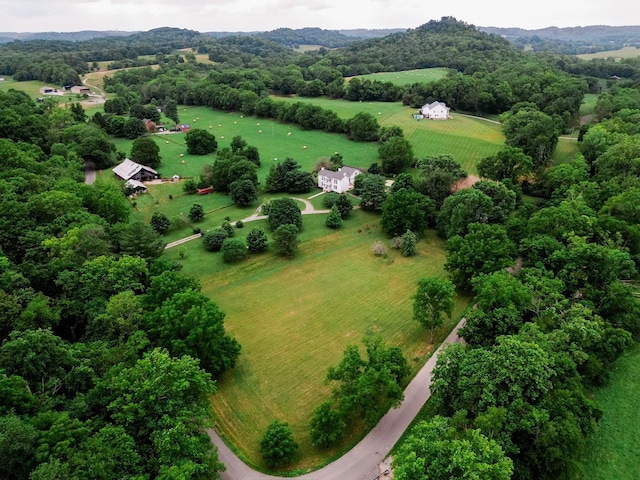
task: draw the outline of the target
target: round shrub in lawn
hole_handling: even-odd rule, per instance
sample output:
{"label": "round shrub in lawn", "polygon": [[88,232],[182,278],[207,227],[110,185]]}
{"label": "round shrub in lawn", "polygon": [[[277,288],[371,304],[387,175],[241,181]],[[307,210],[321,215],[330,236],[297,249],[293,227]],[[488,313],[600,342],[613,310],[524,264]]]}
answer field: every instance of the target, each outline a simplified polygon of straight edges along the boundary
{"label": "round shrub in lawn", "polygon": [[228,220],[224,220],[226,221],[223,221],[220,227],[220,228],[224,229],[227,233],[227,236],[230,237],[234,236],[234,229],[233,227]]}
{"label": "round shrub in lawn", "polygon": [[295,225],[298,231],[302,229],[302,217],[301,212],[296,202],[290,198],[279,198],[271,201],[269,204],[268,222],[271,230],[275,232],[280,226],[290,224]]}
{"label": "round shrub in lawn", "polygon": [[260,253],[264,251],[268,248],[268,241],[266,233],[262,229],[258,228],[253,228],[247,236],[247,245],[249,252],[254,253]]}
{"label": "round shrub in lawn", "polygon": [[240,229],[244,227],[244,222],[241,220],[237,220],[235,224],[236,228]]}
{"label": "round shrub in lawn", "polygon": [[150,222],[151,227],[160,235],[164,235],[171,225],[169,218],[164,214],[160,212],[153,212]]}
{"label": "round shrub in lawn", "polygon": [[221,250],[223,256],[223,260],[227,263],[233,263],[238,262],[246,258],[247,254],[247,247],[245,243],[242,239],[226,238],[223,242]]}
{"label": "round shrub in lawn", "polygon": [[228,237],[227,231],[221,228],[216,228],[218,229],[206,231],[202,237],[204,246],[207,251],[220,251],[224,242]]}
{"label": "round shrub in lawn", "polygon": [[187,151],[189,154],[200,155],[204,155],[215,152],[217,149],[217,142],[214,135],[203,129],[191,129],[185,136],[185,141],[187,145]]}
{"label": "round shrub in lawn", "polygon": [[257,198],[257,192],[255,184],[250,179],[241,179],[233,182],[230,186],[230,194],[231,200],[239,206],[250,206]]}

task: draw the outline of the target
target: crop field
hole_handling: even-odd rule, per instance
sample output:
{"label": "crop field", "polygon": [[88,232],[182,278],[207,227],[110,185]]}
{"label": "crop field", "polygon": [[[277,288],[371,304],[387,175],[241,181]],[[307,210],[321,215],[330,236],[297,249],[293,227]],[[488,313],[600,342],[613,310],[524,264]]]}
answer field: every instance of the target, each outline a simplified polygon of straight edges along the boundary
{"label": "crop field", "polygon": [[[219,253],[207,253],[198,239],[185,245],[185,258],[180,260],[179,247],[168,250],[166,256],[184,265],[184,272],[200,279],[204,293],[212,298],[227,315],[225,322],[228,331],[243,345],[238,365],[218,383],[219,393],[212,398],[217,422],[221,431],[252,464],[261,465],[257,445],[268,423],[276,419],[289,422],[301,447],[301,463],[294,468],[310,467],[327,458],[327,452],[314,449],[308,440],[309,423],[313,409],[330,395],[330,386],[323,384],[328,367],[338,363],[346,346],[360,343],[365,336],[381,335],[387,344],[401,346],[413,370],[421,366],[431,351],[426,330],[412,319],[411,297],[418,279],[430,275],[444,276],[443,268],[445,254],[442,241],[431,231],[419,243],[419,254],[409,259],[400,256],[397,250],[391,250],[387,258],[377,257],[370,252],[376,239],[389,243],[378,226],[379,216],[356,209],[339,232],[325,228],[325,214],[304,215],[299,254],[289,261],[267,252],[235,265],[224,264]],[[266,228],[266,222],[258,221],[236,230],[236,236],[246,235],[253,226]],[[454,319],[463,311],[467,300],[460,297],[457,301]],[[438,342],[453,324],[453,320],[438,331]]]}
{"label": "crop field", "polygon": [[632,480],[640,478],[640,417],[637,412],[640,401],[640,345],[636,344],[615,363],[610,385],[596,392],[595,397],[604,410],[599,429],[588,439],[583,460],[573,478],[577,480]]}
{"label": "crop field", "polygon": [[636,47],[630,46],[626,46],[621,49],[608,51],[599,52],[591,54],[585,54],[577,55],[577,57],[587,60],[595,59],[618,58],[622,59],[629,58],[633,58],[640,57],[640,50]]}
{"label": "crop field", "polygon": [[425,83],[438,80],[446,76],[449,70],[445,68],[430,68],[426,69],[419,69],[396,72],[382,72],[352,77],[348,79],[353,78],[366,79],[372,81],[377,80],[383,82],[390,82],[394,84],[402,86],[417,83]]}
{"label": "crop field", "polygon": [[286,101],[304,101],[334,111],[342,118],[350,118],[361,112],[369,113],[375,116],[381,126],[398,126],[402,128],[405,136],[413,146],[414,153],[417,158],[445,154],[449,154],[459,161],[469,173],[477,173],[476,164],[483,158],[497,153],[504,145],[504,138],[499,124],[494,121],[452,113],[452,119],[444,121],[416,120],[411,116],[416,110],[396,102],[353,102],[324,98],[282,97]]}

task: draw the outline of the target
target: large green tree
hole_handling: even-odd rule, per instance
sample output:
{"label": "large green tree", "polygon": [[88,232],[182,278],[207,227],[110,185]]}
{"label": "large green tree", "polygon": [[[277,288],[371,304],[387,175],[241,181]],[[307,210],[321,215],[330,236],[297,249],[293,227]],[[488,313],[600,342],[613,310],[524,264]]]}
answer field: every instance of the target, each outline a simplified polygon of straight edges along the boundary
{"label": "large green tree", "polygon": [[190,355],[195,358],[199,359],[201,367],[216,378],[226,370],[234,367],[237,358],[240,352],[240,346],[237,341],[226,333],[224,327],[224,319],[225,315],[213,301],[196,291],[183,291],[165,300],[156,310],[148,313],[145,319],[150,338],[156,345],[165,348],[174,356]]}
{"label": "large green tree", "polygon": [[430,420],[418,423],[410,432],[399,448],[393,460],[393,468],[394,478],[401,480],[429,479],[438,480],[448,480],[453,478],[463,480],[510,480],[513,472],[513,464],[498,443],[486,437],[477,429],[457,431],[448,418],[437,416]]}
{"label": "large green tree", "polygon": [[429,226],[435,224],[435,202],[428,197],[412,190],[402,188],[387,196],[382,208],[381,226],[386,233],[391,236],[402,236],[408,229],[419,235]]}
{"label": "large green tree", "polygon": [[136,138],[133,143],[131,149],[131,159],[140,164],[148,166],[156,170],[160,165],[161,160],[159,147],[152,137],[146,136],[141,136],[143,137]]}
{"label": "large green tree", "polygon": [[187,145],[187,153],[195,155],[204,155],[214,153],[217,149],[218,145],[214,135],[205,130],[195,128],[188,131],[185,136],[185,141]]}
{"label": "large green tree", "polygon": [[274,232],[281,226],[287,224],[294,225],[299,231],[302,227],[302,215],[297,203],[292,198],[277,198],[268,203],[268,221],[270,229]]}
{"label": "large green tree", "polygon": [[467,235],[462,236],[456,235],[448,240],[445,247],[447,251],[447,260],[444,267],[449,273],[454,284],[459,288],[466,291],[470,291],[472,287],[471,281],[473,277],[484,273],[488,274],[511,266],[515,262],[516,246],[508,237],[503,226],[480,224],[469,224]]}

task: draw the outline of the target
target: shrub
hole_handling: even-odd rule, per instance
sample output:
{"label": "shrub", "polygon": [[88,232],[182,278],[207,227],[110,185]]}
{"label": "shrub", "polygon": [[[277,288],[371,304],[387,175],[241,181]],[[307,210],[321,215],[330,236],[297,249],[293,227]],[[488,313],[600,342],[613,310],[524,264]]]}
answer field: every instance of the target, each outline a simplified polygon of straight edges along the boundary
{"label": "shrub", "polygon": [[225,221],[221,224],[220,228],[221,228],[227,232],[227,237],[232,237],[234,234],[234,229],[231,225],[228,219],[230,217],[226,217]]}
{"label": "shrub", "polygon": [[378,242],[375,242],[372,248],[372,251],[374,255],[379,256],[384,256],[388,253],[388,249],[387,248],[381,241],[376,241]]}
{"label": "shrub", "polygon": [[266,250],[268,246],[268,241],[266,233],[261,229],[257,228],[253,228],[249,233],[247,237],[247,247],[250,253],[260,253]]}
{"label": "shrub", "polygon": [[192,179],[186,181],[183,187],[183,191],[188,194],[196,194],[197,192],[198,187],[196,182]]}
{"label": "shrub", "polygon": [[191,208],[190,207],[189,217],[192,221],[197,222],[202,221],[204,218],[204,210],[202,205],[198,204],[193,204]]}
{"label": "shrub", "polygon": [[244,224],[242,220],[237,220],[235,224],[236,228],[240,229],[244,227]]}
{"label": "shrub", "polygon": [[263,437],[260,442],[260,451],[267,466],[271,468],[284,466],[292,462],[298,450],[298,444],[295,442],[291,428],[287,423],[275,421],[268,426]]}
{"label": "shrub", "polygon": [[232,263],[240,261],[246,258],[247,254],[247,245],[243,240],[239,239],[226,238],[223,242],[221,250],[223,256],[223,260],[228,263]]}
{"label": "shrub", "polygon": [[402,245],[402,237],[398,236],[396,236],[391,239],[391,248],[396,249],[400,249]]}
{"label": "shrub", "polygon": [[216,228],[218,229],[206,231],[202,237],[204,246],[207,251],[220,251],[224,242],[224,240],[228,238],[227,232],[221,228]]}
{"label": "shrub", "polygon": [[336,205],[334,205],[331,210],[326,219],[326,226],[332,229],[338,229],[342,227],[342,219]]}
{"label": "shrub", "polygon": [[169,218],[164,214],[160,212],[154,212],[151,217],[150,224],[154,231],[160,235],[164,235],[171,225]]}
{"label": "shrub", "polygon": [[408,257],[413,256],[417,254],[417,236],[411,231],[408,229],[402,237],[401,251],[403,256]]}

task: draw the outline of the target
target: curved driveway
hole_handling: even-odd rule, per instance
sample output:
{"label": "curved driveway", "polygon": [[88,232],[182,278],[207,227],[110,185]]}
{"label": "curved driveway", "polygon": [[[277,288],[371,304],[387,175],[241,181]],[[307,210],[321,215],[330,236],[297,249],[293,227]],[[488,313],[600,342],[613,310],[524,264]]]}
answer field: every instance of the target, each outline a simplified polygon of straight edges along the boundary
{"label": "curved driveway", "polygon": [[[379,466],[387,457],[390,451],[430,396],[431,375],[439,354],[447,344],[459,342],[458,330],[465,323],[463,318],[414,378],[405,390],[404,399],[399,408],[390,410],[372,430],[351,450],[334,462],[314,472],[308,473],[295,478],[301,480],[371,480],[381,474]],[[229,448],[214,430],[210,430],[209,434],[213,442],[217,446],[219,459],[226,467],[226,471],[221,473],[221,480],[285,480],[292,477],[277,477],[255,471],[242,462]],[[382,474],[381,479],[387,477]]]}

